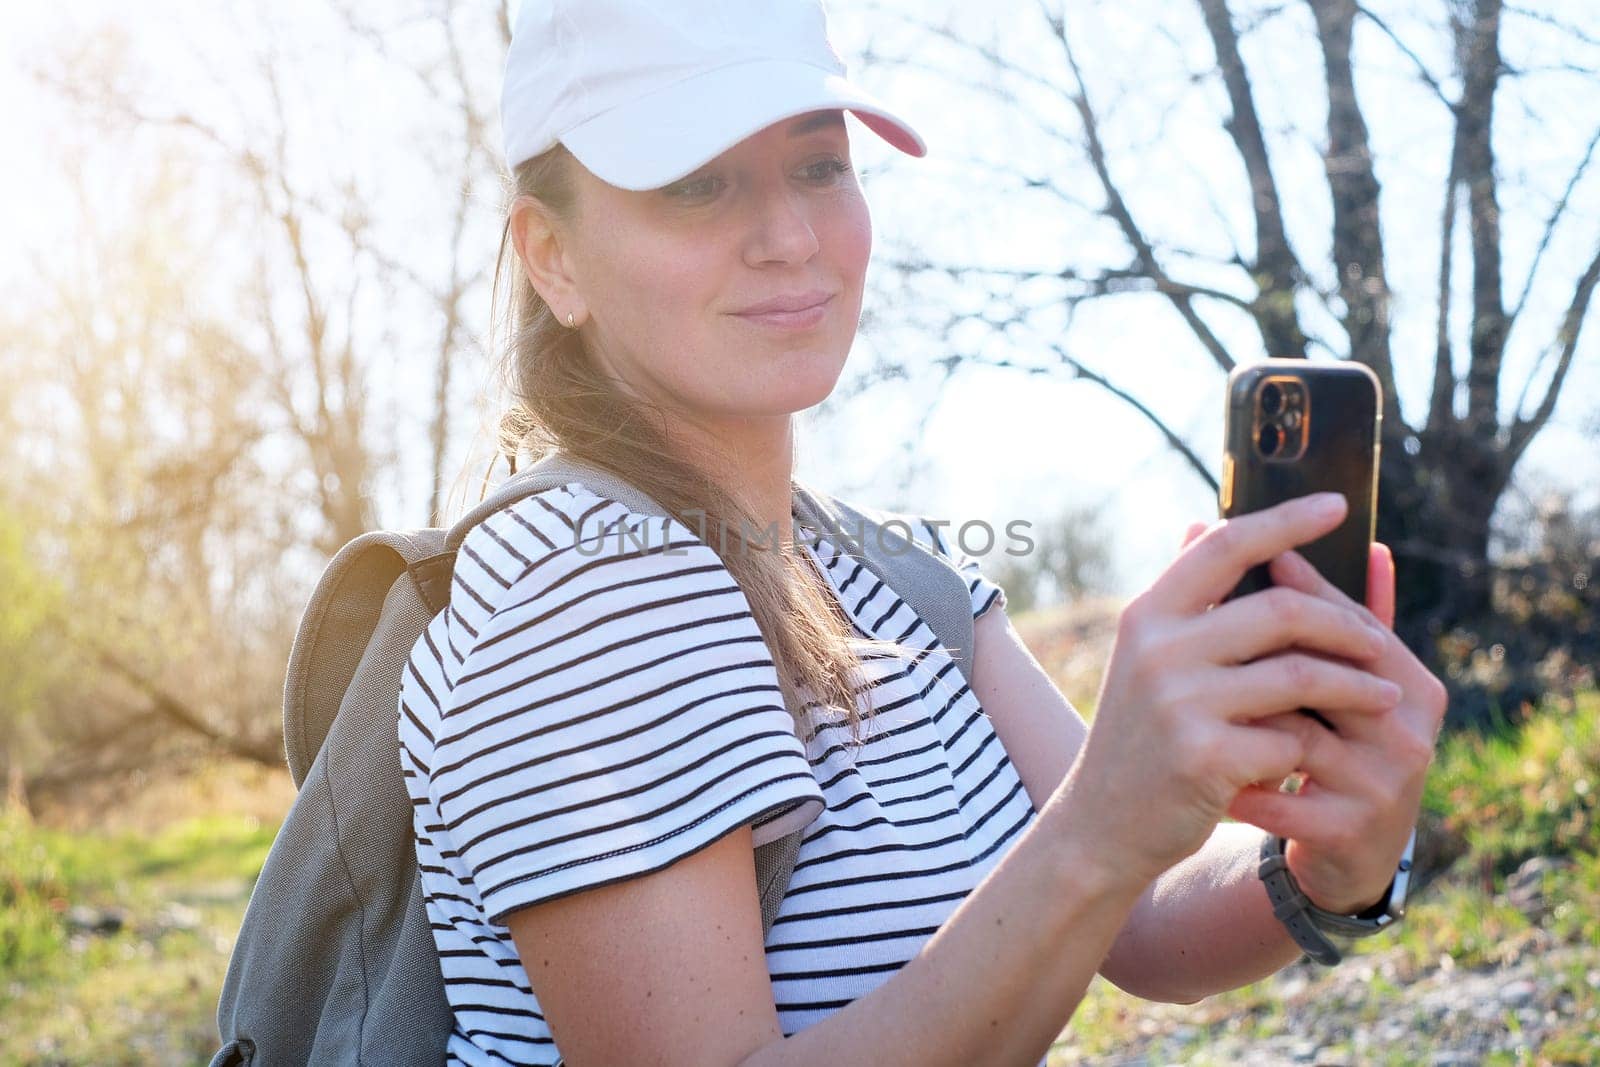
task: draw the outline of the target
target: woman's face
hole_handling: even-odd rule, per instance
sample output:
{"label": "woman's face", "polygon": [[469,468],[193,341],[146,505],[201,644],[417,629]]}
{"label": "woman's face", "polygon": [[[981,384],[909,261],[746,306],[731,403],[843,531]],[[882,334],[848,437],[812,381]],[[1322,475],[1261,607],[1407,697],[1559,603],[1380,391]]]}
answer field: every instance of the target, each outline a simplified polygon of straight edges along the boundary
{"label": "woman's face", "polygon": [[751,136],[687,177],[659,190],[619,190],[577,166],[577,213],[566,232],[564,258],[586,320],[581,325],[586,347],[603,368],[648,398],[708,429],[751,417],[787,416],[823,401],[840,375],[858,324],[872,234],[868,207],[850,164],[848,134],[840,111],[819,111],[774,124]]}

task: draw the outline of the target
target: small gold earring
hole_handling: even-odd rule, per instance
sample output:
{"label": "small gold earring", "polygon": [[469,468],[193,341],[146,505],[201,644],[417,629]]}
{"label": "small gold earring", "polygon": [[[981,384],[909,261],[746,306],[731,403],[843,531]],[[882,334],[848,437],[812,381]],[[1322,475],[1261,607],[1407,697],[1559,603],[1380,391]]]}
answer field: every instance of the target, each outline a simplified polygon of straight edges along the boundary
{"label": "small gold earring", "polygon": [[570,328],[575,328],[575,316],[573,312],[569,311],[566,317],[566,325]]}

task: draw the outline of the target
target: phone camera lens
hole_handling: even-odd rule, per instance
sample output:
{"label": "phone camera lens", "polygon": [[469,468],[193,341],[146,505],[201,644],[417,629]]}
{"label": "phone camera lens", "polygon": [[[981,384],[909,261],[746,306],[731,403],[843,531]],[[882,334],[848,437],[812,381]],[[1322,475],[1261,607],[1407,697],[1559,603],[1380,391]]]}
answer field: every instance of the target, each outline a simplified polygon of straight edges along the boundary
{"label": "phone camera lens", "polygon": [[1268,383],[1262,389],[1260,393],[1260,403],[1262,412],[1269,417],[1275,415],[1283,408],[1283,393],[1276,384]]}
{"label": "phone camera lens", "polygon": [[1285,412],[1281,420],[1284,430],[1292,433],[1299,429],[1302,419],[1302,417],[1299,411],[1291,409]]}
{"label": "phone camera lens", "polygon": [[1277,427],[1271,424],[1261,426],[1258,436],[1258,446],[1260,453],[1264,456],[1272,456],[1277,452],[1281,443],[1281,434]]}

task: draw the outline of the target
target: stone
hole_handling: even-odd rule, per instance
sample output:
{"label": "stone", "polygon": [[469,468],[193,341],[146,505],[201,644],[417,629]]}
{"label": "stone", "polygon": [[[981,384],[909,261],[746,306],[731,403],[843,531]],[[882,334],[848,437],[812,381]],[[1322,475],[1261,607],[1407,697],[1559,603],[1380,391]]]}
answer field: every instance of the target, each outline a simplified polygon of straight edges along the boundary
{"label": "stone", "polygon": [[1520,1008],[1532,1002],[1537,992],[1535,984],[1527,979],[1518,979],[1507,983],[1499,989],[1499,1000],[1503,1005],[1513,1008]]}
{"label": "stone", "polygon": [[202,923],[201,913],[197,909],[178,902],[171,902],[166,905],[157,916],[156,923],[159,932],[178,931],[193,931],[199,929]]}
{"label": "stone", "polygon": [[1537,856],[1527,860],[1507,879],[1505,893],[1507,902],[1525,915],[1531,921],[1537,923],[1550,913],[1552,905],[1545,892],[1544,885],[1546,875],[1573,865],[1572,861],[1563,857]]}
{"label": "stone", "polygon": [[120,912],[113,909],[99,910],[78,904],[68,910],[65,917],[66,924],[70,930],[103,935],[113,934],[121,930],[125,923],[125,916]]}

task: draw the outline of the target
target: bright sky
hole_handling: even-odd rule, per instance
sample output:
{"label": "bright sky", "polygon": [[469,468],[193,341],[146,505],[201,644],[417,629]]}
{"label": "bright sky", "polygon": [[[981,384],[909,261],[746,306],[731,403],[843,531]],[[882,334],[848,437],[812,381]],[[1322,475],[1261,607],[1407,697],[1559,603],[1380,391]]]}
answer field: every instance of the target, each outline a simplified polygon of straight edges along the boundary
{"label": "bright sky", "polygon": [[[303,61],[305,75],[286,85],[305,179],[347,174],[372,191],[374,212],[399,254],[424,261],[446,222],[429,210],[429,156],[450,146],[419,141],[415,119],[429,103],[373,58],[352,61],[325,6],[304,0],[259,8],[152,0],[137,6],[82,0],[71,5],[0,4],[0,136],[14,149],[0,172],[1,299],[25,299],[32,253],[45,259],[73,238],[76,207],[61,168],[81,167],[97,208],[112,214],[131,191],[121,177],[153,162],[149,144],[114,158],[95,146],[99,136],[25,79],[21,69],[57,41],[87,38],[93,28],[121,22],[135,67],[149,72],[149,96],[170,112],[186,108],[242,139],[260,81],[241,65],[251,43],[271,41]],[[1144,586],[1170,555],[1187,520],[1214,515],[1213,498],[1139,417],[1092,385],[971,368],[956,377],[934,407],[921,453],[927,463],[904,500],[898,498],[904,445],[933,399],[929,387],[882,387],[814,424],[798,473],[858,500],[954,519],[1045,521],[1067,503],[1101,508],[1115,531],[1123,591]],[[1054,267],[1108,243],[1106,232],[1039,199],[995,194],[995,180],[971,160],[1018,160],[1036,173],[1083,174],[1080,166],[996,100],[879,66],[860,68],[859,79],[904,111],[931,144],[926,160],[904,160],[856,124],[853,143],[873,209],[880,254],[905,241],[954,255]],[[1074,3],[1070,15],[1092,83],[1103,85],[1123,154],[1120,174],[1146,227],[1224,249],[1227,229],[1248,246],[1252,233],[1241,202],[1208,203],[1205,191],[1237,189],[1237,162],[1203,98],[1164,114],[1113,88],[1134,76],[1115,63],[1129,53],[1198,70],[1210,60],[1193,6],[1167,0],[1128,0],[1120,4]],[[1413,88],[1408,61],[1369,31],[1356,44],[1388,73],[1362,87],[1388,197],[1384,225],[1397,301],[1396,357],[1404,373],[1401,400],[1414,402],[1429,373],[1443,129],[1435,108]],[[1222,380],[1166,305],[1140,298],[1092,306],[1068,335],[1072,351],[1146,399],[1211,461],[1220,449]],[[1499,144],[1507,175],[1533,192],[1501,194],[1507,221],[1507,300],[1515,299],[1544,214],[1600,118],[1600,93],[1573,95],[1559,73],[1529,80],[1528,103],[1539,106],[1561,96],[1540,136]],[[1526,482],[1580,486],[1595,500],[1600,461],[1585,424],[1600,424],[1600,366],[1595,308],[1558,418],[1521,467]],[[1291,49],[1274,50],[1271,25],[1247,50],[1265,119],[1276,130],[1297,122],[1317,130],[1318,80],[1294,69]],[[1326,260],[1326,195],[1316,143],[1290,138],[1277,162],[1280,185],[1295,196],[1290,227],[1306,262]],[[1549,302],[1529,309],[1530,321],[1551,324],[1600,233],[1600,175],[1591,174],[1580,187],[1571,224],[1546,255]],[[1044,66],[1052,61],[1032,2],[981,5],[923,2],[906,6],[928,20],[967,10],[977,34],[1002,24],[1007,47]],[[832,0],[834,35],[846,57],[859,56],[870,39],[887,52],[896,40],[892,18],[859,0]],[[437,331],[427,316],[379,305],[369,309],[372,330],[429,345]],[[1434,42],[1406,2],[1377,4],[1421,48]],[[1505,50],[1512,61],[1549,52],[1551,43],[1526,23]],[[1211,317],[1219,332],[1239,353],[1256,354],[1254,333],[1242,320]],[[915,339],[876,332],[863,337],[856,358],[865,364],[874,348],[904,351]],[[383,517],[399,526],[416,521],[414,488]],[[1600,37],[1600,19],[1580,0],[1557,5]],[[479,81],[493,93],[501,58],[482,57]],[[1593,63],[1600,51],[1578,44],[1566,59]],[[1517,347],[1510,365],[1525,370],[1533,347]],[[1442,73],[1449,65],[1436,48],[1423,57]],[[1519,117],[1509,100],[1501,112],[1508,131]],[[1331,322],[1307,312],[1309,322],[1332,337]],[[490,220],[496,194],[487,187],[481,195]]]}

